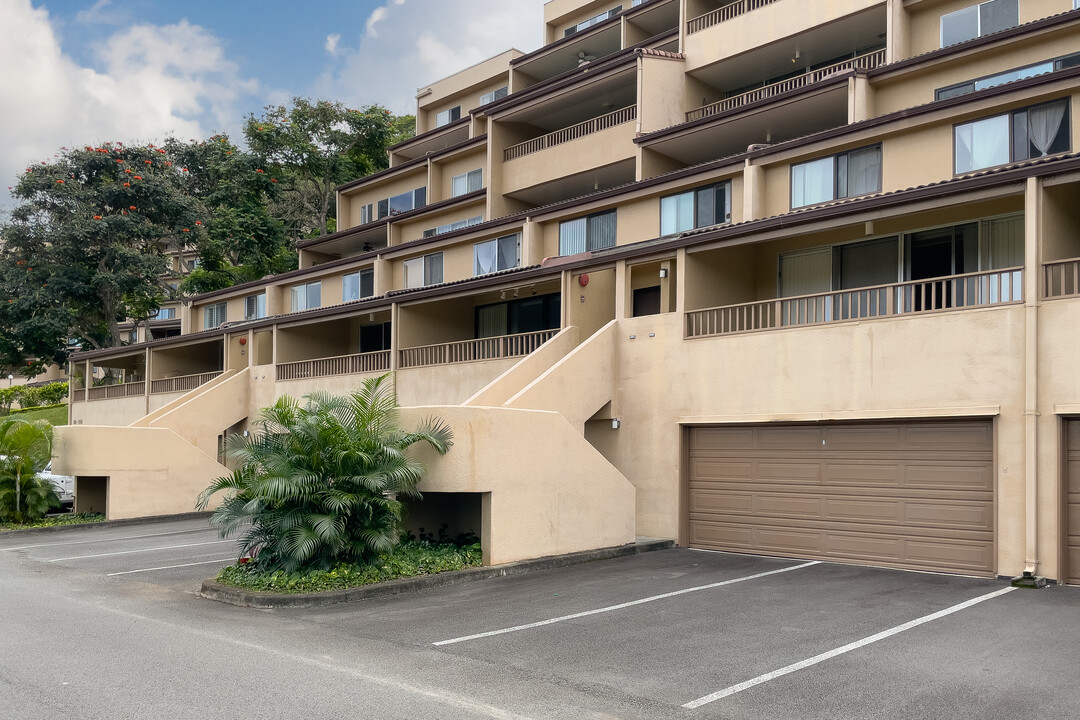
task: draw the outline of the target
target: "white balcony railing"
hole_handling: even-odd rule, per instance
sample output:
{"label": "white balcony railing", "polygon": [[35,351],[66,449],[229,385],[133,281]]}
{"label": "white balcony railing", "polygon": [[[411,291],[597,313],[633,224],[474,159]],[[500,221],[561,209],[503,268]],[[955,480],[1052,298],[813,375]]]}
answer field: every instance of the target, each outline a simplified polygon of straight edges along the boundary
{"label": "white balcony railing", "polygon": [[186,392],[197,388],[221,375],[223,371],[214,371],[206,373],[188,375],[156,380],[151,380],[151,394],[156,394],[178,392]]}
{"label": "white balcony railing", "polygon": [[712,103],[686,113],[686,120],[689,122],[744,106],[748,104],[812,85],[836,73],[851,69],[869,70],[885,63],[885,50],[881,49],[808,72],[799,76],[783,80]]}
{"label": "white balcony railing", "polygon": [[561,144],[625,123],[636,120],[637,114],[637,106],[632,105],[572,126],[558,130],[522,143],[504,149],[504,161],[508,161]]}
{"label": "white balcony railing", "polygon": [[1023,299],[1022,268],[1008,269],[825,293],[719,307],[686,312],[686,338],[694,338],[750,332],[806,325],[813,325],[963,309],[1019,302]]}
{"label": "white balcony railing", "polygon": [[1043,292],[1046,299],[1068,297],[1074,297],[1080,295],[1080,258],[1045,263],[1043,267],[1044,281]]}
{"label": "white balcony railing", "polygon": [[736,1],[701,16],[689,20],[687,24],[687,33],[691,34],[728,20],[777,1],[778,0],[736,0]]}
{"label": "white balcony railing", "polygon": [[122,398],[126,397],[141,396],[146,394],[146,382],[142,380],[119,384],[97,386],[89,388],[88,397],[89,400],[96,400]]}
{"label": "white balcony railing", "polygon": [[277,380],[280,381],[374,372],[384,372],[390,370],[390,350],[310,360],[277,364]]}
{"label": "white balcony railing", "polygon": [[402,349],[400,353],[400,367],[407,368],[497,359],[523,356],[532,353],[545,342],[556,335],[560,330],[555,329],[536,332],[485,338]]}

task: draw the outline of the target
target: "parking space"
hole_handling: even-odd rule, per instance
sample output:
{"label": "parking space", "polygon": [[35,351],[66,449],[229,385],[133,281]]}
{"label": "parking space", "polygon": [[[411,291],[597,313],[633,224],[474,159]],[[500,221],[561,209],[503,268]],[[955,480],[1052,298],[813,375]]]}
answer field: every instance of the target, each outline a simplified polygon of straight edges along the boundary
{"label": "parking space", "polygon": [[0,552],[51,565],[118,580],[137,580],[181,590],[197,590],[202,580],[216,574],[219,568],[234,562],[237,556],[235,540],[222,540],[204,519],[186,520],[104,527],[73,528],[60,532],[25,535],[0,536]]}

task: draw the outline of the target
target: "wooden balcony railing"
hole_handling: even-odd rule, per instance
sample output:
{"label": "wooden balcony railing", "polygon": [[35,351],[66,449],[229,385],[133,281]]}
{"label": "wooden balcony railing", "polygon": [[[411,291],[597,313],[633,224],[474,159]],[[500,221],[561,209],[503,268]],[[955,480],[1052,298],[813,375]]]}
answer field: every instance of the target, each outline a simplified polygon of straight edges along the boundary
{"label": "wooden balcony railing", "polygon": [[615,126],[635,120],[637,116],[637,106],[632,105],[572,126],[558,130],[522,143],[504,149],[504,161],[508,161],[586,136]]}
{"label": "wooden balcony railing", "polygon": [[74,388],[69,390],[69,396],[70,402],[80,402],[85,400],[85,388]]}
{"label": "wooden balcony railing", "polygon": [[142,380],[138,381],[111,385],[96,386],[89,388],[88,399],[91,400],[111,399],[146,395],[146,382]]}
{"label": "wooden balcony railing", "polygon": [[885,50],[882,49],[811,71],[799,76],[772,83],[756,89],[726,98],[686,113],[687,122],[707,117],[744,106],[748,104],[812,85],[838,72],[851,69],[872,69],[885,63]]}
{"label": "wooden balcony railing", "polygon": [[373,372],[384,372],[390,370],[390,350],[310,360],[277,364],[277,380],[279,381]]}
{"label": "wooden balcony railing", "polygon": [[169,393],[176,392],[186,392],[197,388],[221,375],[223,371],[215,371],[211,372],[175,377],[151,381],[151,394]]}
{"label": "wooden balcony railing", "polygon": [[405,368],[478,361],[523,356],[532,353],[545,342],[556,335],[560,331],[553,329],[538,332],[501,336],[403,349],[400,352],[400,367]]}
{"label": "wooden balcony railing", "polygon": [[691,34],[767,5],[778,0],[736,0],[736,1],[701,16],[689,20],[687,24],[687,33]]}
{"label": "wooden balcony railing", "polygon": [[1044,298],[1050,299],[1055,298],[1072,297],[1080,295],[1080,258],[1045,263],[1043,267],[1044,283],[1043,288]]}
{"label": "wooden balcony railing", "polygon": [[806,325],[812,325],[997,305],[1023,301],[1022,268],[1013,268],[880,286],[726,306],[686,312],[686,338],[714,336]]}

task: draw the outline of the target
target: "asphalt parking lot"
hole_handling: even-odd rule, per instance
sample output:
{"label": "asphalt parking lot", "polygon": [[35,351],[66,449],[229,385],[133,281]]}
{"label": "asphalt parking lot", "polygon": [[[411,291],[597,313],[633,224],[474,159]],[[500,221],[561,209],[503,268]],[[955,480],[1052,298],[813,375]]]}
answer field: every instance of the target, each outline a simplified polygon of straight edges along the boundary
{"label": "asphalt parking lot", "polygon": [[[147,619],[171,639],[154,641],[169,651],[137,662],[182,681],[195,665],[182,651],[189,641],[227,667],[259,668],[250,681],[270,695],[281,688],[272,710],[250,713],[251,717],[297,717],[289,689],[299,673],[323,684],[327,709],[355,694],[374,708],[385,691],[385,705],[356,717],[635,718],[963,718],[996,719],[1032,713],[1075,718],[1080,704],[1080,587],[1014,591],[1003,581],[677,549],[337,606],[261,611],[223,605],[194,597],[200,581],[231,560],[233,541],[221,542],[203,519],[15,538],[0,536],[0,571],[7,572],[12,560],[29,573],[46,573],[52,594],[78,596],[88,586],[100,598],[82,608],[90,618],[138,617],[111,641],[125,652],[142,652]],[[216,678],[201,672],[197,695],[184,701],[184,717],[197,715]],[[226,717],[220,696],[206,717]],[[300,706],[312,717],[322,709],[308,699]]]}

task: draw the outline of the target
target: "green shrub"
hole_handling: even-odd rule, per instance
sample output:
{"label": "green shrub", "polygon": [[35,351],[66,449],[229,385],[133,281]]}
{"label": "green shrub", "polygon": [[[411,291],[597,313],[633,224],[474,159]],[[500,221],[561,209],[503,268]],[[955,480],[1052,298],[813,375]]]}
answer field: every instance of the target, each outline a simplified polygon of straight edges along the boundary
{"label": "green shrub", "polygon": [[391,580],[458,570],[482,565],[482,552],[479,544],[462,547],[451,544],[434,544],[423,542],[410,541],[399,544],[392,552],[376,556],[364,564],[339,563],[331,568],[292,572],[263,569],[259,561],[228,566],[218,574],[217,583],[261,592],[290,593],[318,592],[344,589]]}
{"label": "green shrub", "polygon": [[22,408],[34,407],[41,404],[41,389],[36,387],[22,386],[15,387],[17,401]]}
{"label": "green shrub", "polygon": [[67,382],[51,382],[39,388],[39,404],[44,405],[56,405],[61,403],[68,395],[69,387]]}
{"label": "green shrub", "polygon": [[0,532],[7,532],[15,530],[32,529],[57,526],[77,525],[97,523],[107,520],[104,515],[93,513],[82,513],[74,514],[68,513],[60,515],[50,516],[23,523],[8,523],[0,522]]}

